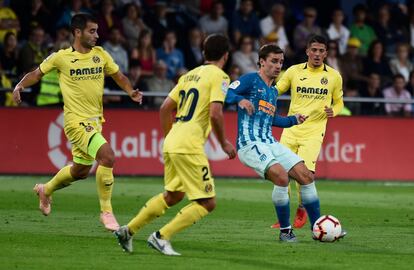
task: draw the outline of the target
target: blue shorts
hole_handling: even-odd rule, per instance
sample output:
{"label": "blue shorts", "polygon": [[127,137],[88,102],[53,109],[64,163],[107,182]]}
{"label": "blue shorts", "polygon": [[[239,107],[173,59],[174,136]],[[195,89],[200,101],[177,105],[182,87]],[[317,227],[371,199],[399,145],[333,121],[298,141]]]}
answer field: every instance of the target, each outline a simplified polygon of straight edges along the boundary
{"label": "blue shorts", "polygon": [[253,169],[263,178],[265,178],[265,173],[267,172],[268,168],[275,164],[279,164],[288,172],[294,166],[299,162],[303,161],[299,156],[295,154],[289,149],[283,145],[278,142],[272,143],[271,144],[259,142],[253,142],[249,144],[238,150],[238,156],[240,161],[245,165]]}

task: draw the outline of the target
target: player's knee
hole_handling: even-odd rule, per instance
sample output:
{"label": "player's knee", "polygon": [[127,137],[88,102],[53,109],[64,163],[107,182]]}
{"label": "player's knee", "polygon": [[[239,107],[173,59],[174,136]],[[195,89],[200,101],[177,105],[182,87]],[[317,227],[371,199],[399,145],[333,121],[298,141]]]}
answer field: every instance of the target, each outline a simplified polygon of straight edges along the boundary
{"label": "player's knee", "polygon": [[205,208],[208,212],[212,212],[216,207],[216,202],[215,198],[207,198],[209,199],[205,199],[197,200],[197,202]]}
{"label": "player's knee", "polygon": [[287,186],[289,182],[288,174],[283,170],[277,169],[272,166],[269,169],[266,173],[265,177],[276,185],[279,186]]}
{"label": "player's knee", "polygon": [[89,170],[79,170],[71,173],[73,178],[76,180],[82,180],[87,178],[89,174]]}
{"label": "player's knee", "polygon": [[305,170],[301,175],[301,180],[302,184],[309,184],[313,182],[314,180],[314,176],[312,172],[308,170]]}
{"label": "player's knee", "polygon": [[180,192],[170,192],[168,191],[164,193],[164,200],[165,200],[167,205],[170,207],[178,203],[184,198],[185,194],[186,193]]}
{"label": "player's knee", "polygon": [[107,151],[102,155],[100,155],[97,159],[97,160],[99,164],[100,165],[110,168],[114,167],[115,161],[115,155],[112,149],[111,149]]}

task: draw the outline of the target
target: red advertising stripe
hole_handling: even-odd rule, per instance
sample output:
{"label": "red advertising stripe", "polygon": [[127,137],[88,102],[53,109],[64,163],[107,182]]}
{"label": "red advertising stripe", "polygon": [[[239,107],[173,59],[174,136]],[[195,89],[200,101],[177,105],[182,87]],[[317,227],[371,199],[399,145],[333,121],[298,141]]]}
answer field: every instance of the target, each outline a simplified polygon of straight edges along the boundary
{"label": "red advertising stripe", "polygon": [[[330,119],[324,143],[317,166],[317,176],[336,179],[387,180],[414,180],[414,172],[409,169],[413,159],[414,145],[410,142],[414,135],[414,119],[369,118],[357,117],[343,118]],[[64,135],[62,127],[63,120],[61,111],[53,109],[1,108],[0,113],[3,128],[0,134],[0,173],[25,174],[53,174],[60,168],[71,161],[70,147]],[[163,139],[160,129],[158,112],[154,111],[122,110],[105,110],[104,136],[110,143],[116,155],[117,162],[114,173],[124,175],[163,175],[162,150]],[[211,162],[212,171],[215,176],[225,176],[258,177],[252,170],[242,165],[238,159],[228,160],[213,135],[208,140],[205,148]],[[229,111],[225,116],[226,134],[234,144],[237,133],[237,114]],[[275,127],[274,134],[279,139],[282,130]]]}

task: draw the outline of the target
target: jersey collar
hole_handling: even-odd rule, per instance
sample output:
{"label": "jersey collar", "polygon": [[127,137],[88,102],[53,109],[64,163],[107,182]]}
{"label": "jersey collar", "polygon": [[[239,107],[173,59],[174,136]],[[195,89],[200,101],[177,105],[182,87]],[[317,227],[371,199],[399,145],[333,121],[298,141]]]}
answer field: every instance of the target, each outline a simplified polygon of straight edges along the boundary
{"label": "jersey collar", "polygon": [[[326,64],[324,62],[323,67],[323,71],[327,72]],[[304,65],[303,69],[308,69],[307,63],[307,61]],[[318,68],[314,69],[310,67],[309,66],[309,70],[318,70],[322,68]]]}

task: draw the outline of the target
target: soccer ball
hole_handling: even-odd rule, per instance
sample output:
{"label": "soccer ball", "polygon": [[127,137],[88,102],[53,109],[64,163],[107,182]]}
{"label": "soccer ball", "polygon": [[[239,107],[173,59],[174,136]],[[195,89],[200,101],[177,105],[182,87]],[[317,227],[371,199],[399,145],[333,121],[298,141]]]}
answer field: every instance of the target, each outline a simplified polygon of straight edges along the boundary
{"label": "soccer ball", "polygon": [[333,242],[337,240],[341,234],[342,229],[340,223],[338,219],[331,215],[323,215],[314,223],[312,232],[313,234],[313,238],[322,242]]}

